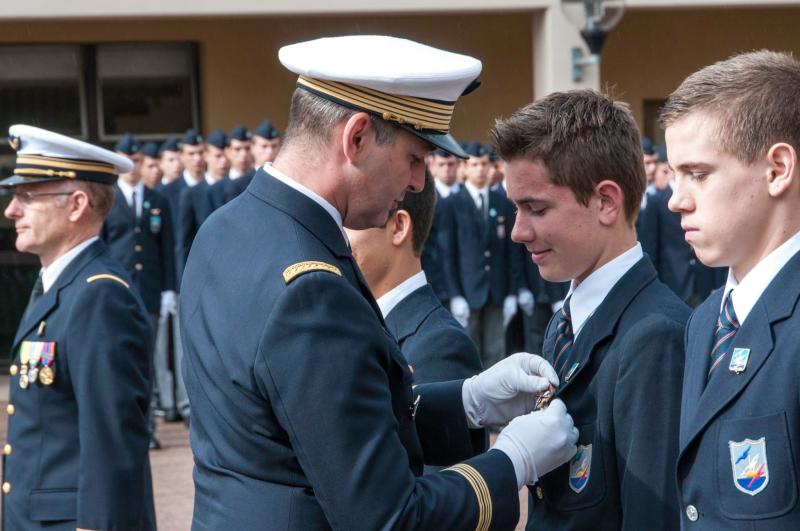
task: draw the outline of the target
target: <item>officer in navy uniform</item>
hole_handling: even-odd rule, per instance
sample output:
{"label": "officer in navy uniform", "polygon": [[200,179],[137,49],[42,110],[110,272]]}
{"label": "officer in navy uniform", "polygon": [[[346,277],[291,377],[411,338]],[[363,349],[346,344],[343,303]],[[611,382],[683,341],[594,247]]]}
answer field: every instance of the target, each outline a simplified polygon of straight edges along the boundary
{"label": "officer in navy uniform", "polygon": [[255,173],[251,151],[252,135],[245,126],[240,124],[234,127],[231,131],[228,145],[225,149],[226,156],[230,162],[230,168],[227,177],[212,186],[212,193],[217,208],[239,195],[247,186]]}
{"label": "officer in navy uniform", "polygon": [[10,127],[9,136],[17,152],[15,174],[0,182],[0,186],[11,187],[14,195],[4,214],[17,225],[16,249],[38,255],[43,267],[13,342],[8,415],[8,440],[4,447],[3,526],[5,530],[156,529],[148,453],[147,413],[150,396],[150,332],[145,308],[127,273],[98,237],[104,217],[114,198],[113,184],[117,173],[131,172],[133,165],[128,159],[92,145],[34,127],[17,125]]}
{"label": "officer in navy uniform", "polygon": [[519,261],[512,259],[511,230],[513,226],[513,208],[502,191],[488,189],[489,154],[479,142],[472,141],[465,150],[470,158],[465,162],[467,179],[462,187],[443,202],[440,238],[445,276],[451,311],[456,319],[466,328],[478,346],[484,367],[489,367],[506,356],[505,327],[517,311],[517,301],[512,289],[519,284]]}
{"label": "officer in navy uniform", "polygon": [[672,467],[677,455],[680,392],[683,369],[683,331],[690,309],[666,286],[658,281],[655,269],[636,240],[634,225],[645,184],[637,126],[628,108],[593,90],[580,90],[552,94],[526,106],[495,126],[494,134],[500,155],[507,161],[508,193],[518,208],[513,240],[525,244],[543,278],[553,281],[572,280],[569,296],[547,327],[543,356],[552,363],[562,382],[556,391],[574,416],[580,435],[577,454],[570,462],[541,477],[530,491],[527,529],[631,529],[677,529],[679,516]]}
{"label": "officer in navy uniform", "polygon": [[[171,211],[176,214],[176,237],[178,228],[177,220],[180,207],[180,201],[183,191],[196,185],[204,180],[204,169],[205,165],[203,155],[205,149],[204,138],[193,129],[188,129],[178,143],[178,154],[182,169],[181,178],[176,179],[163,186],[159,191],[169,199]],[[173,146],[166,143],[162,147],[162,151]],[[176,239],[176,246],[180,243]]]}
{"label": "officer in navy uniform", "polygon": [[[174,235],[168,200],[156,191],[147,187],[135,171],[120,174],[115,187],[115,198],[111,209],[104,222],[101,235],[112,257],[125,267],[144,303],[149,316],[154,346],[160,319],[175,311],[176,303],[174,252]],[[122,154],[134,152],[135,138],[131,135],[121,138],[114,150]],[[151,407],[151,449],[161,448],[155,434],[155,424],[152,419]],[[156,375],[156,380],[163,379],[163,375]]]}
{"label": "officer in navy uniform", "polygon": [[[280,132],[275,128],[271,122],[265,120],[254,130],[251,139],[250,148],[255,170],[263,166],[263,165],[274,161],[279,151],[281,143],[281,139]],[[227,200],[230,200],[242,193],[248,186],[255,172],[251,173],[247,173],[242,178],[233,180],[228,190]]]}
{"label": "officer in navy uniform", "polygon": [[220,175],[221,167],[213,168],[217,172],[212,174],[209,162],[219,156],[224,156],[224,151],[228,144],[228,138],[226,133],[220,129],[215,129],[209,134],[206,144],[206,166],[209,167],[204,178],[195,185],[182,191],[179,204],[177,227],[177,258],[179,269],[182,270],[189,253],[196,234],[199,228],[212,212],[222,205],[222,194],[213,192],[213,185],[225,182],[225,175]]}
{"label": "officer in navy uniform", "polygon": [[688,241],[701,261],[711,267],[730,266],[726,286],[715,291],[691,316],[686,330],[686,367],[684,377],[678,457],[676,469],[682,529],[793,530],[800,528],[799,479],[800,411],[797,398],[800,393],[798,345],[800,341],[800,166],[800,109],[796,104],[800,75],[800,62],[789,54],[763,50],[732,57],[692,73],[668,98],[659,116],[667,142],[670,164],[676,172],[670,209],[680,213]]}
{"label": "officer in navy uniform", "polygon": [[[245,193],[224,206],[201,227],[185,271],[181,309],[185,354],[183,369],[193,411],[191,437],[195,461],[195,501],[193,529],[513,529],[518,519],[518,487],[571,458],[577,433],[559,400],[543,411],[530,413],[538,393],[557,382],[550,366],[537,356],[521,353],[470,379],[412,386],[413,377],[350,253],[342,227],[365,228],[385,225],[390,210],[408,192],[421,190],[424,182],[424,159],[430,144],[464,155],[447,131],[456,100],[480,73],[480,61],[401,39],[374,35],[320,39],[281,48],[280,61],[300,76],[293,96],[286,141],[276,162],[259,170]],[[449,442],[456,433],[510,421],[492,450],[432,475],[421,477],[423,463],[449,465],[457,458]]]}

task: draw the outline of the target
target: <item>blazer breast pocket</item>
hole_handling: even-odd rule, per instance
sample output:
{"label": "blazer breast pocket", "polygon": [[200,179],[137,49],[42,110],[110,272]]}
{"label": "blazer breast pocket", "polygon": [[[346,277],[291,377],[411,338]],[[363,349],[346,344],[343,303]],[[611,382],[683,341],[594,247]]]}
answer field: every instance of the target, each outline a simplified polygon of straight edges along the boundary
{"label": "blazer breast pocket", "polygon": [[721,422],[717,442],[716,470],[718,497],[722,514],[731,519],[748,520],[771,518],[787,513],[795,506],[797,499],[797,489],[796,466],[790,442],[786,414],[782,411],[771,415],[726,420]]}
{"label": "blazer breast pocket", "polygon": [[597,505],[604,499],[606,492],[604,463],[602,452],[603,445],[599,440],[596,431],[596,423],[578,426],[579,436],[576,455],[567,463],[548,474],[540,481],[545,499],[555,510],[563,512],[580,510]]}

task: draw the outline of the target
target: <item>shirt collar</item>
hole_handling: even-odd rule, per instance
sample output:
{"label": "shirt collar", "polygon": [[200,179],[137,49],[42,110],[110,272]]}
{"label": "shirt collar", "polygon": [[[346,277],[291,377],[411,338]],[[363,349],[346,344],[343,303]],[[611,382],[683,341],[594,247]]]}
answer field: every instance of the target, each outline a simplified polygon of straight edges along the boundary
{"label": "shirt collar", "polygon": [[775,277],[792,257],[800,251],[800,233],[799,231],[760,261],[741,281],[737,281],[730,268],[722,300],[723,305],[729,293],[733,291],[732,295],[734,310],[739,323],[743,324],[755,304]]}
{"label": "shirt collar", "polygon": [[53,285],[66,267],[86,248],[100,238],[96,235],[77,245],[57,259],[47,267],[41,269],[43,288],[44,292],[48,291]]}
{"label": "shirt collar", "polygon": [[336,223],[349,247],[349,242],[343,227],[343,222],[341,214],[334,206],[321,196],[311,190],[277,169],[269,162],[264,165],[263,169],[269,174],[281,182],[301,193],[320,205],[333,219]]}
{"label": "shirt collar", "polygon": [[188,170],[185,169],[183,172],[183,178],[186,183],[189,187],[192,187],[199,183],[200,181],[189,174]]}
{"label": "shirt collar", "polygon": [[420,271],[407,279],[379,298],[376,301],[384,318],[403,300],[414,291],[427,284],[427,279],[424,271]]}
{"label": "shirt collar", "polygon": [[479,195],[483,196],[485,201],[488,191],[488,187],[484,187],[479,189],[467,181],[465,181],[464,184],[465,187],[473,199],[477,204],[477,199]]}
{"label": "shirt collar", "polygon": [[568,296],[570,315],[574,337],[577,337],[585,323],[603,301],[614,286],[632,267],[642,259],[643,255],[641,244],[637,242],[633,247],[602,266],[592,273],[582,282],[576,286],[573,279]]}
{"label": "shirt collar", "polygon": [[436,189],[441,197],[444,198],[448,197],[453,191],[452,188],[437,179],[434,179],[434,182]]}

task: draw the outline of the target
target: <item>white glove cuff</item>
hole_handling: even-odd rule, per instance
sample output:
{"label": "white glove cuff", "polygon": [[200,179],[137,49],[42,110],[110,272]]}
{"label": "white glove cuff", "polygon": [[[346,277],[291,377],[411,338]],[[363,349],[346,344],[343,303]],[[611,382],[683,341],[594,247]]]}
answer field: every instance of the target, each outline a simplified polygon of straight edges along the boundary
{"label": "white glove cuff", "polygon": [[473,390],[474,381],[477,377],[477,375],[463,381],[462,390],[462,401],[468,425],[471,429],[475,429],[483,427],[483,423],[486,417],[486,409],[475,398]]}
{"label": "white glove cuff", "polygon": [[507,455],[512,463],[516,475],[518,490],[525,484],[534,484],[538,480],[538,476],[536,472],[535,462],[528,463],[526,457],[527,453],[521,449],[514,437],[501,433],[492,449],[501,451]]}

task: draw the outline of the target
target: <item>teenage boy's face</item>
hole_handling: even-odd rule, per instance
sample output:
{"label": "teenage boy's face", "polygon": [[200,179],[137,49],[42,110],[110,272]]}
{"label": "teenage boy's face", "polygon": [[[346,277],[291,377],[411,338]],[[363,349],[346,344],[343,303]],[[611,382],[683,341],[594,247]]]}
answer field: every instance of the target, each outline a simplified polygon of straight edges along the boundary
{"label": "teenage boy's face", "polygon": [[580,282],[595,269],[602,255],[603,240],[600,236],[601,225],[598,220],[596,201],[590,201],[587,207],[578,202],[570,188],[552,184],[548,170],[540,160],[515,159],[506,163],[506,179],[508,198],[514,202],[518,210],[514,227],[511,234],[512,240],[525,246],[534,262],[538,265],[541,276],[550,282],[560,282],[574,279]]}
{"label": "teenage boy's face", "polygon": [[743,163],[734,155],[722,149],[715,138],[716,119],[705,114],[693,113],[681,119],[665,130],[670,165],[675,172],[672,196],[668,205],[670,210],[681,213],[681,225],[685,232],[685,238],[703,263],[712,267],[731,266],[736,274],[746,274],[762,257],[762,248],[768,244],[770,233],[770,203],[766,181],[769,170],[766,160],[759,159],[751,164]]}

